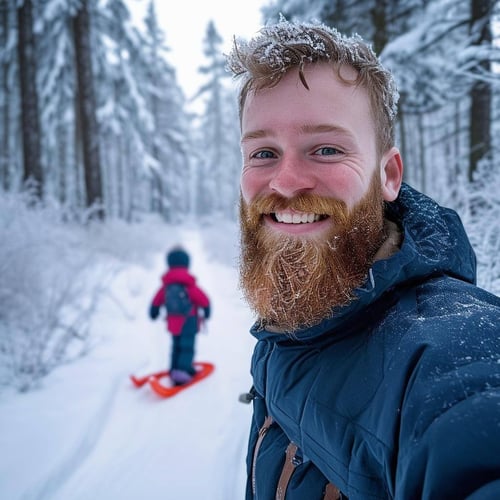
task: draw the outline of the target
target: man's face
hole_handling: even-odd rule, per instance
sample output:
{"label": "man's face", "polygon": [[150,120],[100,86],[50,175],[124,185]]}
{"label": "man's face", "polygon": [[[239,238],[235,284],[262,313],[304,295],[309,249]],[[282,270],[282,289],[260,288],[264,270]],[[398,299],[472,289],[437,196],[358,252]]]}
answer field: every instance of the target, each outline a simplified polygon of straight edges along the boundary
{"label": "man's face", "polygon": [[[243,170],[241,182],[241,218],[242,240],[241,283],[248,300],[260,317],[288,331],[315,323],[330,314],[331,308],[351,301],[353,289],[363,283],[375,253],[383,240],[383,199],[391,199],[390,192],[382,186],[387,177],[376,154],[375,132],[368,94],[364,89],[341,82],[330,65],[306,65],[305,74],[309,90],[303,86],[295,70],[286,75],[276,87],[248,94],[242,113],[242,138]],[[354,69],[344,67],[341,74],[348,79],[355,79]]]}
{"label": "man's face", "polygon": [[[310,91],[300,82],[297,70],[289,72],[277,86],[248,94],[242,113],[242,138],[243,168],[241,187],[244,200],[249,203],[258,195],[277,193],[289,198],[299,193],[312,193],[343,201],[351,209],[366,193],[377,162],[375,131],[369,97],[365,89],[341,82],[332,66],[324,64],[306,66],[304,72]],[[278,220],[271,216],[265,217],[265,223],[275,231],[313,237],[326,230],[333,221],[324,219],[306,223],[288,223],[289,217],[305,215],[289,211],[277,214]],[[341,75],[352,80],[356,76],[353,69],[344,65]]]}

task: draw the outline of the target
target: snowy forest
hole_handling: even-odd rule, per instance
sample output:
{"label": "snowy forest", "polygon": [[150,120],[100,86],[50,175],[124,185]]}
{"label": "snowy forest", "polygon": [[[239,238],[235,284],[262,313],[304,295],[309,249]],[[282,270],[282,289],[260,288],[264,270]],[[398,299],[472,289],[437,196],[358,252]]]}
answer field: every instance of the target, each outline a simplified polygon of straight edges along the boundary
{"label": "snowy forest", "polygon": [[[203,82],[193,99],[201,102],[202,113],[189,112],[187,99],[168,56],[167,34],[162,29],[152,0],[144,0],[146,17],[137,23],[126,0],[0,0],[0,277],[0,386],[13,386],[25,392],[55,367],[88,349],[88,325],[96,303],[115,270],[95,256],[112,252],[104,237],[153,217],[174,226],[194,221],[198,224],[236,223],[241,162],[236,87],[225,68],[222,39],[213,20],[207,22],[204,43],[204,64],[199,70]],[[277,21],[281,13],[288,19],[320,20],[347,34],[357,33],[370,43],[394,75],[400,92],[397,140],[405,165],[405,181],[460,213],[478,257],[478,283],[486,289],[500,294],[500,1],[494,0],[271,0],[261,11],[262,23]]]}

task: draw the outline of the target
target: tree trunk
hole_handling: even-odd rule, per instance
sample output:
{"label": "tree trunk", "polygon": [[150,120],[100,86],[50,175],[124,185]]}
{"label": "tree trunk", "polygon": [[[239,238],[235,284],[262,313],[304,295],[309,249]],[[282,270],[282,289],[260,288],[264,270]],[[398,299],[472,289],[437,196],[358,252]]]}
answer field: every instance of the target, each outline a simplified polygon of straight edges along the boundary
{"label": "tree trunk", "polygon": [[38,97],[36,85],[36,54],[33,30],[32,0],[24,0],[21,6],[17,8],[18,30],[18,49],[21,107],[21,120],[23,147],[23,182],[34,182],[35,195],[40,199],[43,189],[43,175],[40,160],[41,155],[38,104]]}
{"label": "tree trunk", "polygon": [[80,8],[73,20],[73,25],[78,92],[78,106],[82,144],[85,186],[87,207],[95,206],[97,210],[97,218],[104,219],[100,157],[98,125],[96,115],[96,101],[94,92],[90,40],[90,22],[88,8],[88,0],[82,0]]}
{"label": "tree trunk", "polygon": [[373,49],[377,55],[381,54],[389,39],[387,21],[387,0],[377,0],[370,13],[374,30],[373,43]]}
{"label": "tree trunk", "polygon": [[[491,120],[491,112],[492,92],[491,85],[487,81],[477,80],[473,85],[470,92],[471,101],[470,112],[470,145],[468,179],[470,183],[472,182],[479,163],[483,159],[487,158],[491,152],[491,134],[490,130]],[[492,35],[490,21],[491,12],[493,7],[493,0],[471,0],[471,15],[470,28],[473,41],[473,45],[492,44]],[[479,69],[487,73],[491,72],[491,63],[487,60],[479,62]]]}
{"label": "tree trunk", "polygon": [[[6,192],[10,187],[10,156],[9,135],[11,131],[9,124],[10,123],[9,108],[9,91],[8,80],[9,62],[8,57],[4,57],[0,62],[1,66],[0,72],[1,76],[0,101],[0,115],[2,118],[2,133],[0,139],[0,171],[1,185]],[[9,2],[0,3],[0,47],[7,47],[9,31]]]}

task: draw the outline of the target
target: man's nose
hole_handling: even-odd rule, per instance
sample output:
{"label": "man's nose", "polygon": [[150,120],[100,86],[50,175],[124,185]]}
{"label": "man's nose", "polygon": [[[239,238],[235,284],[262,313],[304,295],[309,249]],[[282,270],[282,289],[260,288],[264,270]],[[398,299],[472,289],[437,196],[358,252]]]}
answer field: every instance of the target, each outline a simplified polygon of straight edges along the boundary
{"label": "man's nose", "polygon": [[284,156],[278,165],[268,186],[275,192],[289,198],[304,191],[312,190],[316,185],[315,179],[310,169],[296,158],[291,156]]}

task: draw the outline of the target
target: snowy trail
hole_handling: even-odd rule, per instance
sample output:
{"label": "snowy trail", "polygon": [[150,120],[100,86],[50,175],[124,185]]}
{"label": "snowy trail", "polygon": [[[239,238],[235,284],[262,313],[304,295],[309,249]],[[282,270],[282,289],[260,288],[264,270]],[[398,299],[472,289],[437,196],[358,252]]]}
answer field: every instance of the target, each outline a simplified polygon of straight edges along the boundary
{"label": "snowy trail", "polygon": [[[191,270],[211,298],[213,312],[206,331],[198,336],[196,360],[212,361],[216,366],[215,373],[199,384],[171,399],[161,400],[146,387],[136,390],[127,379],[130,372],[139,374],[165,368],[171,344],[162,321],[151,322],[147,317],[147,309],[164,267],[164,255],[159,253],[152,269],[133,267],[120,274],[113,286],[113,299],[104,300],[95,323],[105,340],[92,355],[54,373],[52,383],[39,392],[1,401],[0,428],[7,429],[20,425],[7,417],[4,409],[20,414],[19,404],[26,407],[26,424],[31,428],[24,443],[12,443],[6,435],[0,438],[2,449],[18,448],[11,463],[0,463],[0,475],[8,479],[0,483],[0,498],[18,499],[83,500],[183,499],[236,500],[244,498],[246,444],[251,408],[238,402],[238,395],[250,387],[249,363],[254,341],[247,331],[252,319],[236,288],[237,278],[231,256],[217,260],[210,257],[218,248],[206,249],[207,243],[195,229],[181,233],[181,239],[191,255]],[[51,400],[57,407],[51,408],[43,398]]]}

